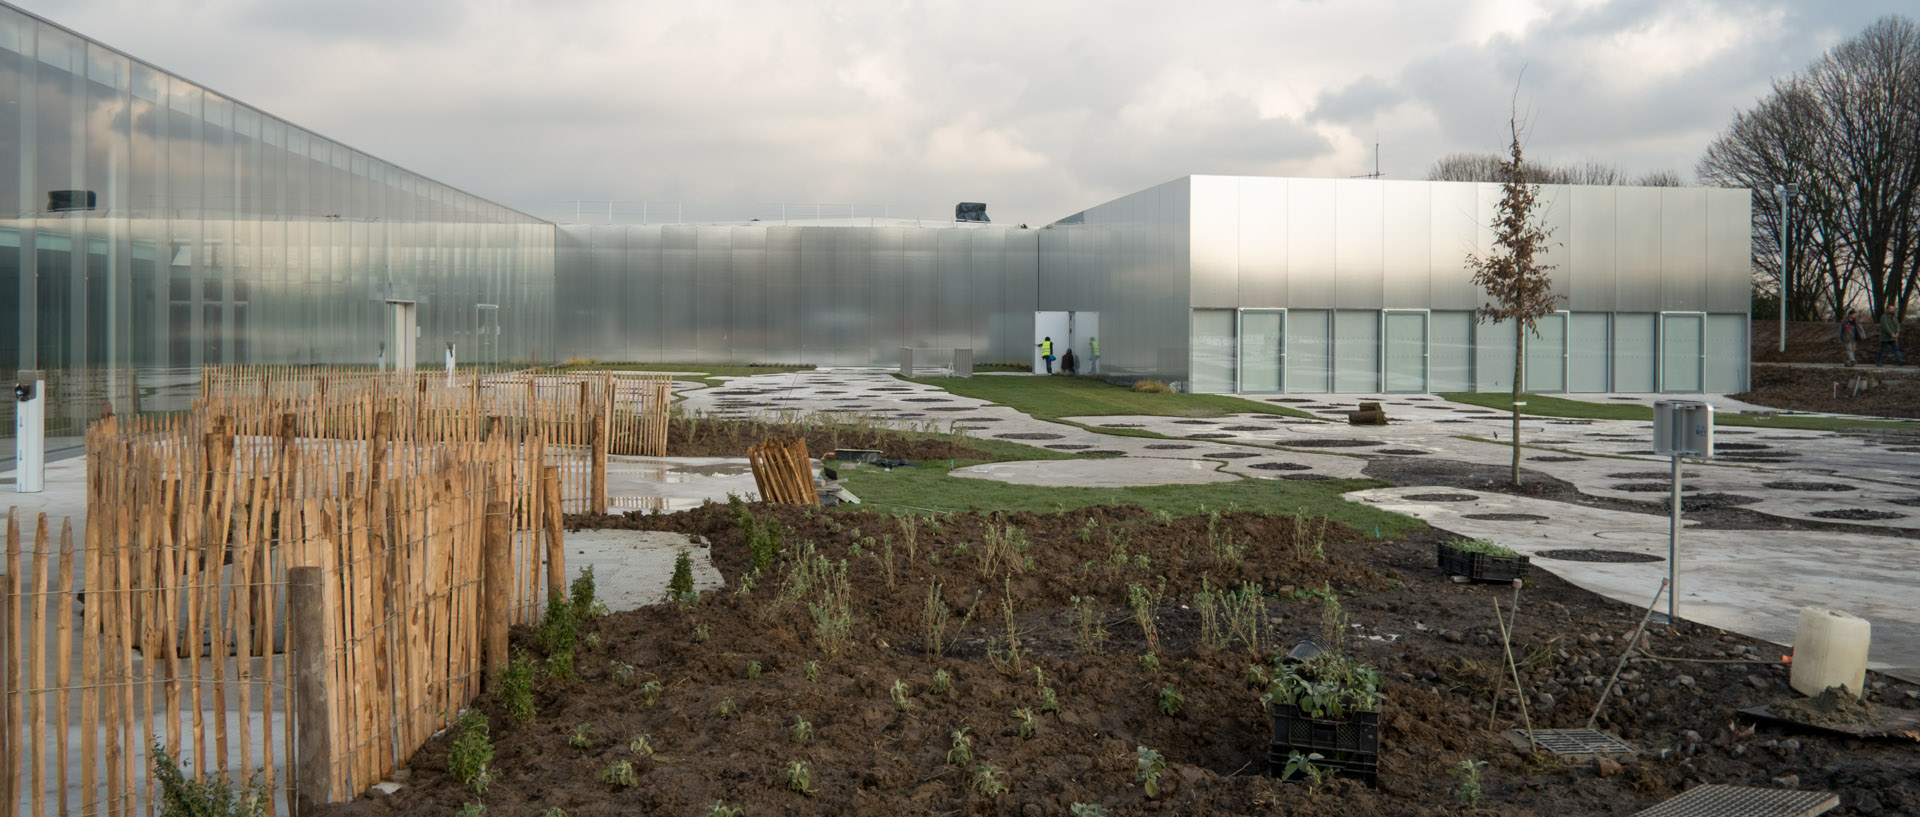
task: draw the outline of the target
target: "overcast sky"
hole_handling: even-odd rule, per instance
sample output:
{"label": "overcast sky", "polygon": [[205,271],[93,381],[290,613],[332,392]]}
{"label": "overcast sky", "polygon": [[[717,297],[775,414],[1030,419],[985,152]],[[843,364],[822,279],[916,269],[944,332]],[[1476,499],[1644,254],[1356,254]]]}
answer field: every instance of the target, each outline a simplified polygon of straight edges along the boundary
{"label": "overcast sky", "polygon": [[1451,151],[1503,151],[1509,102],[1524,65],[1520,102],[1531,123],[1529,156],[1550,161],[1603,160],[1636,173],[1671,168],[1686,177],[1709,140],[1768,86],[1886,13],[1915,13],[1913,0],[1311,0],[1208,2],[1073,0],[884,2],[557,0],[11,0],[32,12],[292,122],[438,180],[538,215],[553,217],[561,200],[651,200],[654,217],[678,201],[695,213],[781,202],[890,205],[895,214],[950,217],[954,201],[985,201],[995,222],[1042,224],[1140,188],[1192,173],[1347,176],[1372,172],[1375,141],[1386,177],[1421,178],[1434,159]]}

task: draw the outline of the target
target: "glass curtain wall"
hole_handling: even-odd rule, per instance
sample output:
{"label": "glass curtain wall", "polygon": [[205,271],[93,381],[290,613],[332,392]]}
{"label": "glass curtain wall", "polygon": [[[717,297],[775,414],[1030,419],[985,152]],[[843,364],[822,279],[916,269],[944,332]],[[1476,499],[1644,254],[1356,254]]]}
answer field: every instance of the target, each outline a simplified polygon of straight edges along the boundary
{"label": "glass curtain wall", "polygon": [[[373,364],[389,331],[387,299],[418,303],[421,363],[438,363],[448,341],[457,344],[464,362],[546,359],[552,355],[553,225],[439,184],[302,129],[12,8],[0,6],[0,198],[13,204],[0,220],[0,375],[10,382],[19,368],[49,372],[49,436],[72,435],[105,408],[131,410],[135,368],[145,409],[168,408],[170,394],[190,394],[197,367],[216,364]],[[0,435],[12,435],[11,401],[3,401]],[[482,329],[498,326],[487,344],[477,343]]]}

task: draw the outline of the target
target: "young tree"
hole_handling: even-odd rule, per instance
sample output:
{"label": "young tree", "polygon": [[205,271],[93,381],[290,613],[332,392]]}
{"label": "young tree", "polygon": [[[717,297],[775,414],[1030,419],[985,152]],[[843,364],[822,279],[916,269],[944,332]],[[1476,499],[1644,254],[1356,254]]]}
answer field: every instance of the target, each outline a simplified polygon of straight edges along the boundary
{"label": "young tree", "polygon": [[1559,298],[1552,293],[1548,273],[1554,266],[1544,263],[1550,233],[1533,217],[1539,194],[1538,185],[1530,182],[1529,168],[1523,160],[1517,113],[1510,121],[1510,158],[1503,163],[1503,194],[1491,224],[1495,234],[1494,247],[1487,255],[1468,254],[1466,265],[1472,272],[1472,282],[1486,293],[1490,301],[1478,310],[1480,317],[1496,324],[1512,320],[1516,339],[1512,398],[1512,482],[1517,488],[1521,483],[1520,401],[1524,376],[1525,336],[1530,332],[1537,336],[1536,319],[1552,313]]}

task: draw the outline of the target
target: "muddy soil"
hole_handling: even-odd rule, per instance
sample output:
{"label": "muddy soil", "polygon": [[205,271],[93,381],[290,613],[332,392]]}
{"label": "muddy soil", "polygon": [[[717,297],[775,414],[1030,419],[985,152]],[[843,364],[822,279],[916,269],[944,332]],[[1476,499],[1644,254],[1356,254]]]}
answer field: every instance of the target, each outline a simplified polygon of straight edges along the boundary
{"label": "muddy soil", "polygon": [[[789,555],[811,547],[847,569],[851,638],[836,652],[816,634],[812,608],[824,599],[818,586],[795,592],[785,569],[757,577],[743,594],[750,563],[745,538],[725,505],[672,514],[573,518],[575,527],[675,530],[705,536],[728,585],[686,609],[666,604],[613,614],[585,625],[600,647],[577,657],[578,679],[542,682],[532,723],[513,723],[490,697],[478,703],[493,721],[495,781],[481,797],[446,775],[447,735],[417,753],[405,789],[326,808],[326,815],[451,814],[465,802],[485,802],[488,815],[703,814],[720,800],[748,815],[1067,814],[1072,803],[1102,803],[1114,814],[1627,815],[1703,782],[1757,785],[1795,775],[1794,786],[1840,792],[1839,814],[1920,814],[1920,755],[1910,743],[1852,742],[1742,722],[1735,709],[1791,698],[1777,646],[1688,624],[1652,634],[1651,653],[1706,663],[1641,660],[1629,665],[1598,723],[1641,749],[1617,770],[1532,756],[1498,737],[1519,715],[1493,616],[1493,601],[1520,603],[1513,649],[1534,726],[1582,727],[1642,611],[1584,592],[1542,571],[1526,589],[1448,583],[1434,565],[1434,542],[1452,534],[1430,529],[1397,541],[1370,541],[1343,527],[1243,513],[1161,520],[1130,507],[1007,516],[1022,543],[1013,562],[982,563],[992,519],[957,513],[909,532],[896,519],[863,511],[749,506],[757,516],[782,521]],[[1338,780],[1317,792],[1264,775],[1271,728],[1245,670],[1322,628],[1326,587],[1351,619],[1347,649],[1387,677],[1378,789]],[[1267,630],[1259,646],[1207,644],[1194,594],[1258,582]],[[1486,760],[1480,811],[1460,811],[1447,770],[1465,759]],[[1165,593],[1150,611],[1159,647],[1157,667],[1138,659],[1150,646],[1128,603],[1130,585]],[[1869,699],[1881,708],[1920,708],[1920,689],[1870,674]],[[1149,799],[1136,779],[1136,747],[1152,747],[1168,760],[1163,792]],[[1042,707],[1036,667],[1059,700],[1028,739],[1016,733],[1015,709]],[[923,618],[930,594],[950,611],[944,652],[932,655]],[[601,771],[619,759],[634,762],[640,784],[624,789],[600,781]],[[1076,625],[1076,596],[1108,634],[1090,650]],[[811,795],[789,791],[784,773],[793,760],[811,764]],[[975,767],[948,763],[953,731],[970,734]],[[983,794],[974,786],[978,764],[989,764],[1006,793]],[[645,732],[659,754],[645,759],[628,751],[629,736]],[[1176,717],[1158,711],[1162,687],[1185,697]],[[568,731],[585,723],[593,736],[585,749],[569,745]],[[654,679],[665,687],[656,704],[644,702],[640,685]],[[797,718],[813,725],[813,739],[798,743],[790,734]],[[1014,666],[1003,651],[1010,630],[1023,652]],[[952,676],[951,690],[932,691],[936,669]],[[617,677],[615,661],[638,668],[630,680]],[[897,680],[905,685],[904,708],[889,693]]]}
{"label": "muddy soil", "polygon": [[[1756,363],[1778,363],[1782,362],[1836,364],[1842,363],[1842,348],[1838,340],[1838,322],[1792,322],[1788,324],[1787,349],[1783,354],[1779,348],[1778,320],[1754,320],[1751,325],[1752,360]],[[1860,342],[1856,350],[1856,358],[1870,362],[1878,347],[1878,333],[1870,318],[1862,318],[1865,340]],[[1901,327],[1902,350],[1911,356],[1920,340],[1920,325],[1908,323]]]}
{"label": "muddy soil", "polygon": [[[744,457],[749,447],[771,437],[801,433],[806,439],[808,453],[815,458],[838,448],[879,450],[884,458],[914,461],[940,459],[980,459],[989,455],[967,445],[965,435],[901,432],[863,424],[830,425],[819,423],[762,422],[748,419],[692,418],[677,414],[669,421],[667,450],[675,457]],[[619,454],[636,452],[614,451]]]}
{"label": "muddy soil", "polygon": [[[1863,363],[1851,368],[1829,367],[1815,368],[1754,364],[1751,373],[1752,391],[1729,396],[1743,401],[1780,409],[1906,418],[1920,417],[1920,366],[1874,366]],[[1856,377],[1861,380],[1861,389],[1856,393],[1854,386]]]}

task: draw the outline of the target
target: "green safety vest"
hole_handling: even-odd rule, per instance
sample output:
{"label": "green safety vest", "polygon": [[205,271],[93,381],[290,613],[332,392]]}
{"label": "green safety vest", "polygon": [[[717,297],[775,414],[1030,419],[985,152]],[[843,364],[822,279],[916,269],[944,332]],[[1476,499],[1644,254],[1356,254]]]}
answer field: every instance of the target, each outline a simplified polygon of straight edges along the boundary
{"label": "green safety vest", "polygon": [[1049,356],[1053,354],[1053,343],[1049,340],[1043,342],[1041,345],[1043,356]]}

